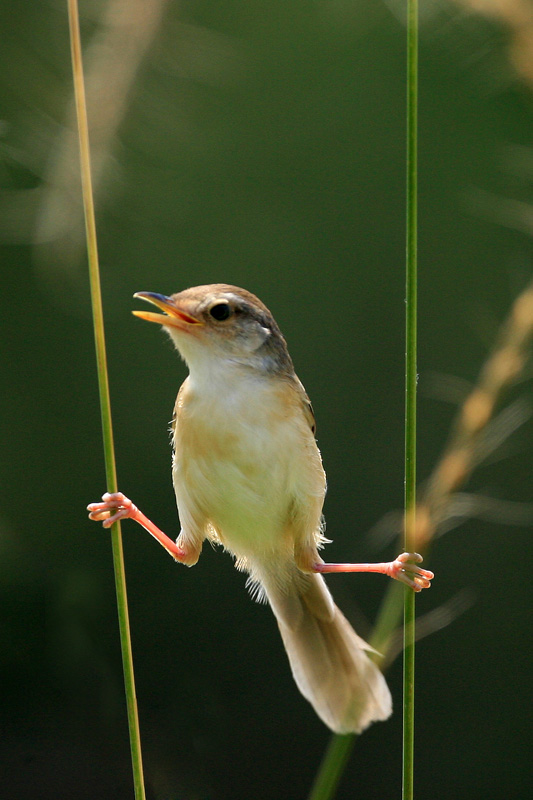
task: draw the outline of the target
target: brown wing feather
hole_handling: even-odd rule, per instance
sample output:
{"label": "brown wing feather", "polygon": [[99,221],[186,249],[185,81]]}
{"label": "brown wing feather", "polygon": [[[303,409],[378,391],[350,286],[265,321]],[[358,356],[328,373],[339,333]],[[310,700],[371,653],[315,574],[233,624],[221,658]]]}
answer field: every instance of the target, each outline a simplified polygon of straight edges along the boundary
{"label": "brown wing feather", "polygon": [[315,435],[316,433],[316,421],[312,405],[303,385],[296,375],[294,375],[295,387],[301,401],[303,413],[311,431]]}

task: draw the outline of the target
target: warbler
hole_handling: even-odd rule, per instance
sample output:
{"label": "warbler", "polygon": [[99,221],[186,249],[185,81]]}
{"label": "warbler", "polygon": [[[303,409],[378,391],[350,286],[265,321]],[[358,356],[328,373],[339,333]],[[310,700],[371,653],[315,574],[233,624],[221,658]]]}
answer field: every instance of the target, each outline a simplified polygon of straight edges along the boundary
{"label": "warbler", "polygon": [[254,294],[232,285],[215,284],[191,288],[170,296],[141,291],[134,296],[156,305],[163,313],[133,311],[137,317],[160,324],[167,331],[190,371],[179,391],[173,412],[173,481],[182,531],[174,543],[122,493],[104,494],[102,502],[89,504],[90,518],[110,527],[118,518],[133,518],[152,534],[176,560],[190,566],[197,562],[205,539],[221,545],[235,557],[235,567],[248,573],[247,584],[256,600],[267,600],[274,612],[297,686],[326,725],[337,733],[362,732],[371,722],[388,718],[392,709],[391,695],[381,671],[367,655],[370,647],[358,636],[334,602],[321,573],[337,571],[381,572],[402,581],[417,591],[428,587],[434,574],[418,566],[421,556],[404,553],[393,562],[378,564],[324,564],[318,551],[326,542],[322,511],[327,482],[315,436],[315,420],[309,399],[295,372],[284,338],[270,311]]}

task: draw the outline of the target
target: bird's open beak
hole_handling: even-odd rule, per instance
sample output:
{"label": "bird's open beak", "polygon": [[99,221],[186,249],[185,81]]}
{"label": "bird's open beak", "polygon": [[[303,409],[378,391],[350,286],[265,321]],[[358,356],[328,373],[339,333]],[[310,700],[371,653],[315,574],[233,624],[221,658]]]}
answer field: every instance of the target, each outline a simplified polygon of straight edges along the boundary
{"label": "bird's open beak", "polygon": [[136,316],[147,321],[155,322],[168,327],[175,327],[181,330],[186,330],[188,326],[197,325],[204,325],[201,321],[178,307],[171,297],[168,297],[161,294],[149,292],[139,292],[134,294],[134,298],[140,298],[153,304],[166,313],[160,314],[151,312],[134,310],[132,313]]}

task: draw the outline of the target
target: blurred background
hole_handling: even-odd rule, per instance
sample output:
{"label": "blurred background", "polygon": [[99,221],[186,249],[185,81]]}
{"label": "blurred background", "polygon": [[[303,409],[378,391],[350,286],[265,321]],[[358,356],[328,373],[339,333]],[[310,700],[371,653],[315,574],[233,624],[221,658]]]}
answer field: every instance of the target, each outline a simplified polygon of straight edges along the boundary
{"label": "blurred background", "polygon": [[[401,506],[403,494],[405,37],[403,4],[396,0],[228,1],[200,0],[82,0],[80,6],[93,152],[95,192],[119,485],[172,538],[179,530],[171,481],[168,430],[175,394],[186,372],[165,335],[131,316],[134,291],[172,292],[209,281],[236,283],[256,293],[271,309],[287,339],[297,371],[313,401],[329,486],[327,504],[328,560],[380,560],[396,555],[398,545],[368,534],[383,515]],[[85,506],[105,491],[97,389],[72,100],[66,2],[59,0],[8,0],[0,5],[0,180],[2,441],[0,570],[1,794],[6,799],[133,797],[109,534],[86,519]],[[420,94],[419,477],[427,478],[445,445],[457,402],[475,378],[515,297],[531,281],[533,214],[533,9],[529,0],[429,0],[421,9]],[[305,799],[330,735],[295,689],[270,609],[251,602],[229,556],[206,546],[195,569],[179,568],[138,525],[123,525],[134,654],[148,797],[154,800]],[[531,547],[532,424],[526,411],[533,395],[527,371],[505,399],[523,424],[503,425],[502,445],[476,470],[465,491],[493,499],[493,515],[468,520],[436,540],[425,562],[438,578],[417,603],[422,616],[450,602],[464,612],[417,645],[416,792],[432,798],[525,798],[530,777]],[[398,659],[388,673],[397,711],[388,723],[374,725],[357,743],[337,797],[398,798],[401,772],[401,665]],[[364,637],[369,634],[387,585],[381,576],[332,576],[328,582],[339,604]]]}

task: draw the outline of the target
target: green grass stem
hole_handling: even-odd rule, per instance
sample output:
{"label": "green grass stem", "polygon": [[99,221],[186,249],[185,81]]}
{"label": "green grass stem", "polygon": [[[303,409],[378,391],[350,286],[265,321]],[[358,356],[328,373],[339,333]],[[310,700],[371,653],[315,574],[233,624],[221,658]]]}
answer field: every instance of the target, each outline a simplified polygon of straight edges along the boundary
{"label": "green grass stem", "polygon": [[[101,414],[107,488],[109,492],[117,492],[117,483],[105,341],[93,196],[91,175],[88,127],[77,0],[68,0],[68,11],[74,88],[80,151],[80,160],[91,294]],[[136,800],[144,800],[145,796],[139,726],[135,687],[121,530],[118,522],[111,527],[111,536],[121,645],[135,796]]]}
{"label": "green grass stem", "polygon": [[[408,0],[407,57],[407,156],[406,221],[406,334],[405,401],[405,550],[411,552],[414,548],[416,493],[416,400],[417,378],[417,164],[418,70],[418,0]],[[401,621],[403,603],[404,633],[403,745],[402,774],[402,800],[412,800],[414,783],[414,712],[415,592],[392,582],[385,596],[370,639],[370,644],[385,656],[390,638]],[[320,766],[308,800],[329,800],[333,797],[355,743],[356,735],[333,735]]]}
{"label": "green grass stem", "polygon": [[[417,139],[418,111],[418,0],[408,0],[407,51],[407,119],[406,256],[406,339],[405,414],[405,551],[410,552],[414,551],[416,494],[416,423],[417,357]],[[414,783],[414,711],[415,669],[415,593],[409,589],[404,589],[404,647],[403,670],[403,749],[402,800],[412,800]]]}

